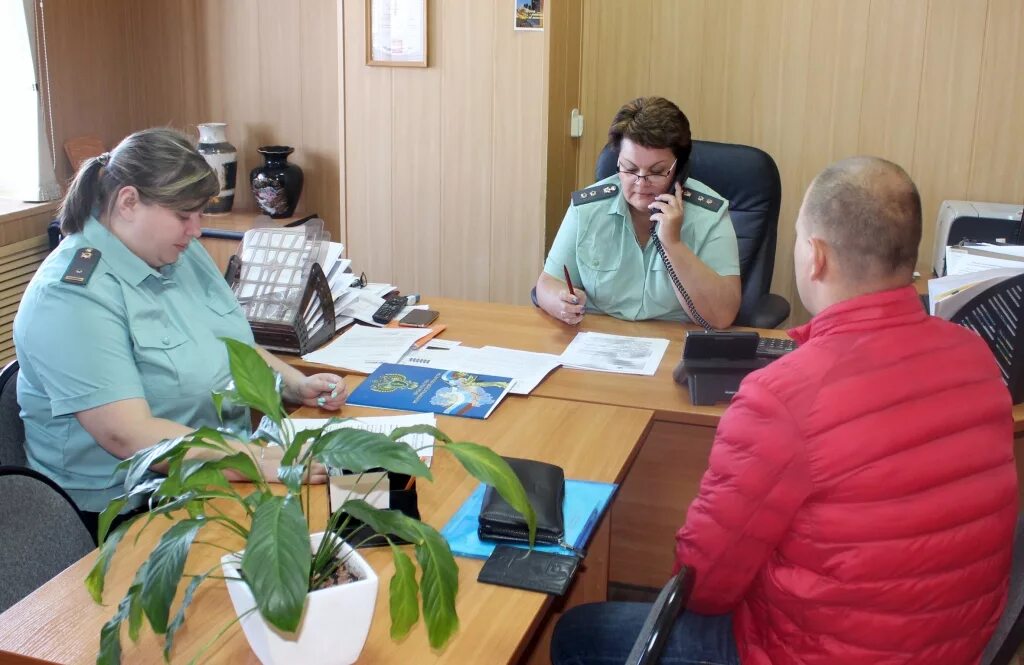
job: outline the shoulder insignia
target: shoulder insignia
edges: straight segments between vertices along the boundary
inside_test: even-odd
[[[576,206],[613,197],[618,193],[619,189],[618,185],[612,184],[606,184],[602,185],[597,185],[581,190],[576,191],[572,193],[572,204]]]
[[[685,188],[683,190],[683,199],[687,202],[714,212],[718,212],[723,204],[724,200]]]
[[[75,255],[62,278],[63,282],[76,285],[83,285],[87,284],[101,256],[101,252],[95,248],[85,247],[76,251]]]

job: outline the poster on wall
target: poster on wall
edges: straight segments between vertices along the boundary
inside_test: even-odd
[[[376,66],[427,67],[427,0],[366,0],[366,64]]]
[[[515,8],[514,29],[524,31],[543,31],[543,6],[544,0],[513,0]]]

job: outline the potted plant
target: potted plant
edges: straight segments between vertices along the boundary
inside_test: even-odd
[[[392,638],[403,638],[419,618],[420,597],[431,648],[443,648],[458,626],[455,604],[458,582],[457,566],[446,542],[435,529],[400,512],[374,508],[361,497],[350,497],[328,517],[322,533],[309,535],[309,486],[301,484],[315,462],[356,473],[382,469],[432,480],[431,473],[414,449],[398,440],[411,433],[428,433],[435,438],[435,449],[451,453],[471,475],[492,486],[527,518],[532,541],[536,521],[522,485],[506,462],[493,451],[474,443],[453,441],[437,428],[421,425],[397,429],[389,436],[346,427],[336,418],[325,427],[296,433],[281,404],[279,380],[253,348],[234,340],[226,340],[233,383],[227,390],[212,395],[219,413],[226,399],[259,410],[277,426],[271,442],[284,448],[279,474],[284,491],[273,492],[255,460],[268,435],[262,429],[251,438],[250,450],[240,453],[227,445],[224,433],[206,427],[149,448],[120,463],[127,471],[126,494],[114,500],[99,517],[100,552],[85,584],[96,602],[101,602],[105,576],[116,548],[133,521],[145,520],[144,529],[158,516],[182,516],[162,536],[138,571],[115,613],[102,629],[97,663],[120,663],[122,624],[127,623],[130,638],[135,641],[144,622],[164,638],[164,657],[169,659],[175,635],[198,586],[217,575],[220,566],[192,574],[184,573],[186,557],[193,546],[211,546],[211,537],[196,538],[204,530],[222,528],[244,539],[244,552],[223,556],[222,567],[239,619],[254,650],[265,663],[278,658],[311,664],[313,657],[295,652],[305,642],[321,643],[338,632],[339,618],[329,599],[339,595],[346,612],[362,610],[366,619],[350,619],[344,623],[365,624],[362,635],[348,638],[350,655],[346,658],[338,649],[326,650],[331,662],[351,662],[362,649],[376,597],[376,575],[352,547],[335,535],[356,519],[387,539],[396,565],[389,596]],[[148,511],[109,530],[112,520],[133,497],[151,493]],[[415,564],[390,538],[395,536],[413,544],[421,575],[417,583]],[[347,568],[363,580],[332,587],[332,575]],[[244,493],[227,479],[228,470],[250,481],[252,492]],[[166,462],[167,477],[147,479],[150,466]],[[172,617],[172,603],[184,577],[190,580]],[[244,518],[229,517],[223,505],[234,503]],[[200,460],[189,451],[214,451]],[[347,587],[357,590],[352,594],[339,593]],[[317,629],[325,621],[331,630]]]

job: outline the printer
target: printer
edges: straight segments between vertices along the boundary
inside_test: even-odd
[[[936,276],[946,275],[945,262],[945,250],[947,246],[958,244],[963,241],[1014,244],[1024,244],[1024,235],[1021,235],[1021,222],[1022,208],[1021,204],[1011,204],[950,200],[942,201],[937,218],[932,267]]]

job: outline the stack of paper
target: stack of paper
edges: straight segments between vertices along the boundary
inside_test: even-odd
[[[1022,273],[1022,268],[996,268],[932,279],[928,281],[929,312],[933,315],[949,320],[967,303],[987,288]]]
[[[1016,245],[1002,245],[986,243],[950,246],[946,248],[946,272],[948,276],[964,275],[976,272],[1002,268],[1014,269],[1018,272],[1024,271],[1024,246]]]
[[[552,354],[536,353],[490,346],[479,348],[459,346],[448,349],[412,349],[401,358],[401,363],[427,367],[511,377],[513,381],[510,393],[527,395],[553,370],[561,364],[561,358]]]
[[[565,367],[629,374],[654,375],[668,346],[668,339],[622,336],[590,332],[579,332],[560,357]]]
[[[396,363],[412,346],[416,341],[432,332],[430,328],[378,328],[356,325],[329,344],[303,356],[304,360],[368,374],[373,372],[382,363]]]

